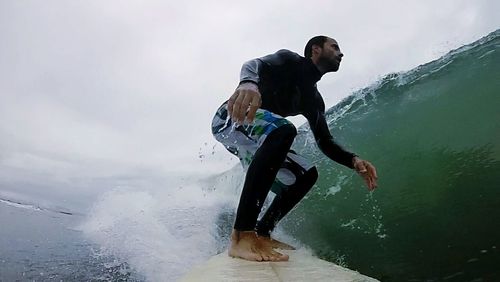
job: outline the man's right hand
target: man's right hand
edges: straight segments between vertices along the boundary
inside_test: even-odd
[[[237,123],[242,124],[245,122],[252,123],[255,117],[256,111],[261,105],[261,95],[257,85],[251,82],[246,82],[238,86],[238,87],[228,101],[228,109],[231,119]]]

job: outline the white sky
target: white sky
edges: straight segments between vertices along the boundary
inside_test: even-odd
[[[199,152],[210,155],[215,142],[210,133],[210,123],[214,111],[232,92],[237,84],[241,65],[244,61],[286,48],[302,54],[303,46],[310,37],[321,34],[336,38],[345,56],[339,72],[325,75],[318,85],[329,108],[355,90],[367,86],[389,72],[407,70],[441,56],[449,50],[474,41],[500,27],[500,0],[332,1],[108,1],[70,1],[0,0],[0,182],[31,178],[43,181],[66,181],[73,178],[93,178],[144,174],[174,174],[195,169],[213,170],[210,165],[200,166]],[[216,146],[217,155],[211,159],[229,160],[230,156]],[[235,159],[223,163],[224,168],[235,164]],[[295,123],[299,124],[305,120],[294,118]]]

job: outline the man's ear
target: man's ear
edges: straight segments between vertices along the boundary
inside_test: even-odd
[[[313,56],[315,54],[320,54],[322,50],[322,48],[321,47],[317,45],[313,45],[312,48],[312,52]]]

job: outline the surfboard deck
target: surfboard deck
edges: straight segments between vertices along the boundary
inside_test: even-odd
[[[374,282],[378,280],[361,274],[357,272],[337,265],[315,257],[305,251],[300,249],[295,251],[281,250],[279,251],[289,255],[289,261],[283,262],[254,262],[236,258],[229,257],[226,251],[212,257],[205,263],[194,268],[180,280],[184,282],[205,281],[311,281],[317,282],[322,281],[339,281]]]

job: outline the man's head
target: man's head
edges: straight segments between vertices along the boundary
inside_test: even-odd
[[[304,52],[304,57],[311,58],[313,62],[318,68],[322,73],[338,71],[343,54],[340,50],[338,43],[333,39],[326,36],[317,36],[310,39],[307,43]]]

